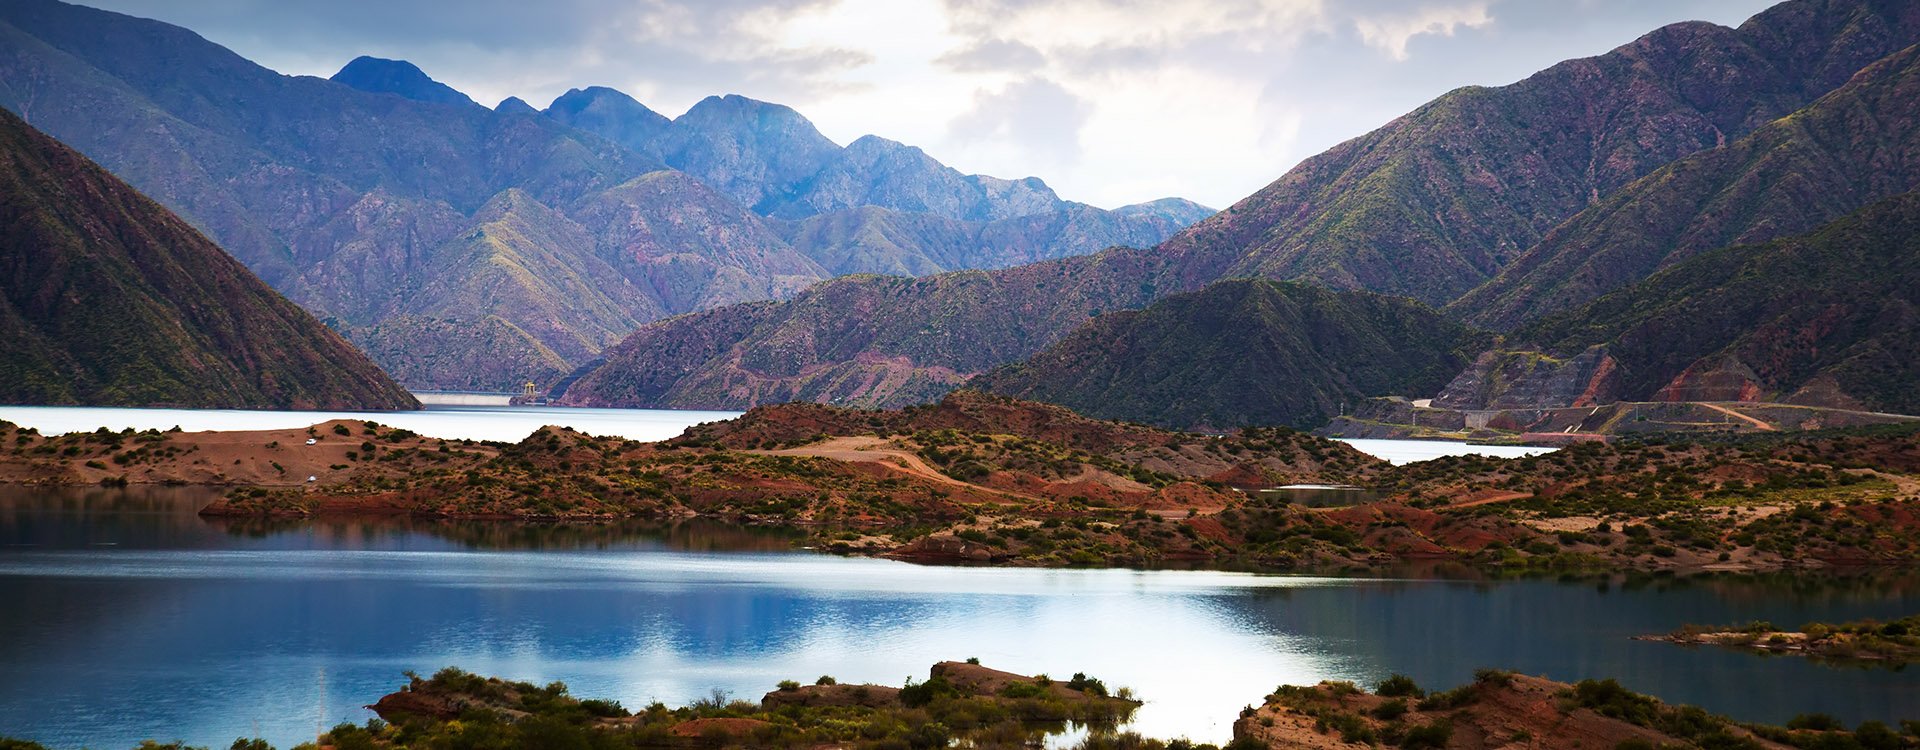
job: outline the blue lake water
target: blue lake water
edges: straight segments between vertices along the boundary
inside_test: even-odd
[[[1851,668],[1630,640],[1686,623],[1799,622],[1920,613],[1920,579],[1490,581],[1350,579],[1166,571],[945,568],[794,552],[783,539],[721,528],[617,526],[546,528],[426,522],[219,523],[194,516],[206,489],[38,490],[0,487],[0,732],[57,747],[126,748],[144,737],[223,747],[236,736],[261,734],[283,748],[311,738],[324,726],[371,717],[362,707],[403,683],[402,671],[430,672],[447,665],[534,682],[565,680],[578,694],[617,698],[629,706],[687,701],[719,688],[753,699],[782,680],[820,676],[898,685],[936,660],[975,657],[1000,668],[1063,675],[1082,670],[1146,699],[1133,727],[1152,735],[1224,742],[1236,711],[1281,684],[1344,678],[1368,684],[1400,671],[1431,687],[1465,682],[1476,667],[1501,667],[1563,679],[1616,677],[1631,688],[1751,720],[1779,722],[1803,711],[1826,711],[1848,720],[1920,718],[1920,681],[1912,673]]]

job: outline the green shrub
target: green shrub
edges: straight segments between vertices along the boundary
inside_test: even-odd
[[[923,683],[915,683],[910,680],[900,691],[899,696],[902,703],[910,708],[924,707],[937,699],[959,696],[959,690],[943,676],[936,676]]]
[[[1101,680],[1089,677],[1083,673],[1076,672],[1066,684],[1069,689],[1088,694],[1103,697],[1108,695],[1106,687]]]
[[[1445,747],[1451,736],[1452,730],[1451,724],[1443,719],[1434,723],[1408,728],[1400,741],[1399,746],[1410,750],[1437,750]]]
[[[1787,729],[1800,730],[1823,731],[1839,731],[1845,728],[1838,719],[1830,715],[1822,713],[1799,714],[1786,723]]]
[[[1384,697],[1419,697],[1425,694],[1412,679],[1404,675],[1394,674],[1378,684],[1375,691],[1377,695]]]

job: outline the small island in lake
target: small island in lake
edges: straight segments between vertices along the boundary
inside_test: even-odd
[[[1820,660],[1899,667],[1920,660],[1920,614],[1885,622],[1865,620],[1833,624],[1816,622],[1803,625],[1797,630],[1782,630],[1767,622],[1756,622],[1741,626],[1723,627],[1688,625],[1666,635],[1646,636],[1642,639],[1664,641],[1687,646],[1710,645],[1769,654],[1798,655]]]

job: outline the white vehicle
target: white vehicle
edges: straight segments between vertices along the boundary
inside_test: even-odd
[[[306,445],[316,445],[318,441],[317,442],[317,438],[310,438],[306,441]]]

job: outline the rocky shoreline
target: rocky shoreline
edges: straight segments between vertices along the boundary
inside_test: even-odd
[[[1737,627],[1685,626],[1669,634],[1638,636],[1639,640],[1666,642],[1684,646],[1713,646],[1764,654],[1801,656],[1817,660],[1897,668],[1920,661],[1920,614],[1887,622],[1869,620],[1836,624],[1810,623],[1795,630],[1780,629],[1764,621]]]

